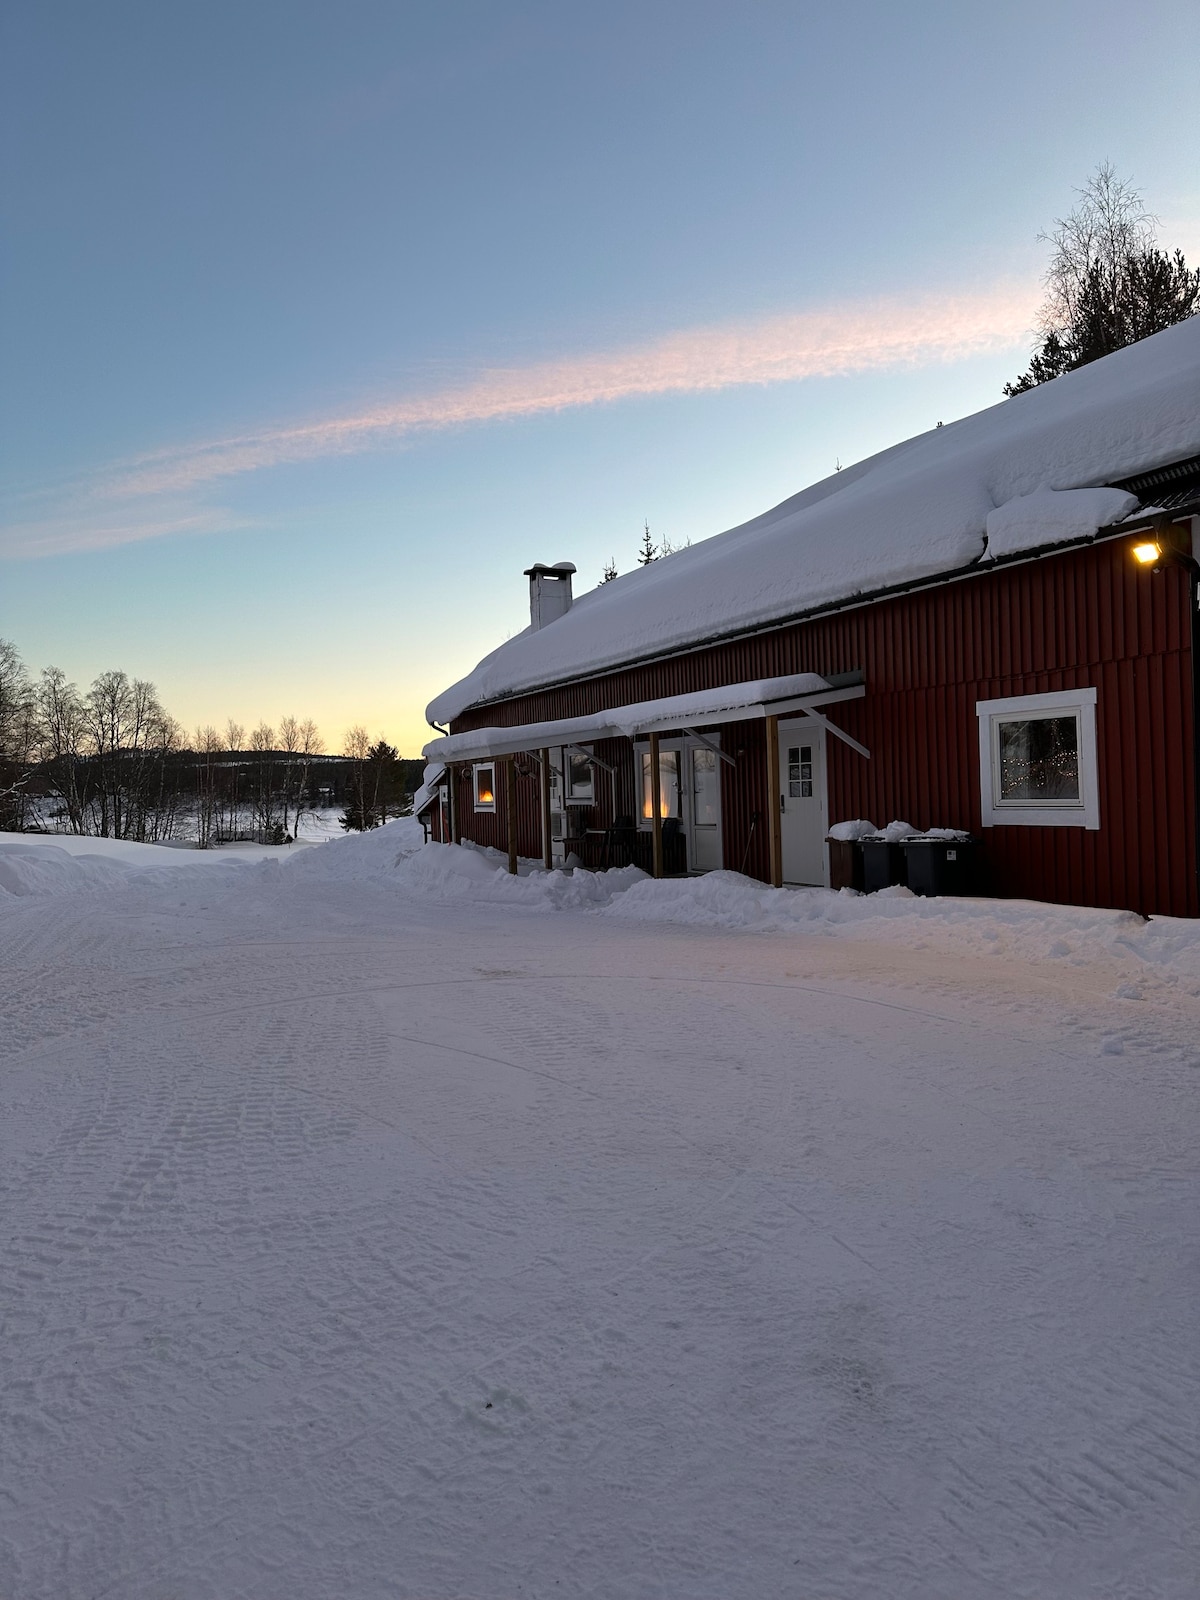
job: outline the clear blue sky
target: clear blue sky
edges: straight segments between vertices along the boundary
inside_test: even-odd
[[[152,679],[184,724],[315,715],[333,748],[353,721],[417,750],[426,700],[527,621],[526,564],[572,558],[589,588],[609,556],[629,567],[646,517],[656,536],[702,539],[896,439],[991,403],[1024,362],[1045,248],[1035,240],[1102,158],[1139,184],[1169,243],[1200,257],[1200,140],[1195,113],[1196,11],[1193,3],[996,4],[555,3],[208,0],[202,5],[9,1],[0,46],[5,278],[0,312],[0,628],[36,668],[54,661],[83,683],[112,665]]]

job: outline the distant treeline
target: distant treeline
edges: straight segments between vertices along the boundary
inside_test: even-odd
[[[201,847],[244,839],[282,843],[296,836],[306,813],[341,807],[343,827],[367,829],[410,809],[424,763],[403,758],[381,738],[373,743],[362,726],[348,730],[341,754],[327,753],[313,719],[282,718],[276,728],[264,722],[250,732],[230,719],[221,733],[207,725],[190,734],[162,707],[153,684],[118,671],[104,672],[85,693],[52,666],[33,679],[13,645],[0,639],[0,829],[53,830],[151,842],[191,838]]]

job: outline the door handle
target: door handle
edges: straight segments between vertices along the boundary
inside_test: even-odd
[[[780,797],[780,809],[781,813],[785,813],[785,796],[781,790]]]

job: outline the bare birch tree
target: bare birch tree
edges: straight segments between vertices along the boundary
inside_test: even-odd
[[[36,704],[32,685],[20,654],[10,642],[0,639],[0,828],[20,831],[26,826],[31,813],[28,792],[31,761],[36,747],[37,733]]]

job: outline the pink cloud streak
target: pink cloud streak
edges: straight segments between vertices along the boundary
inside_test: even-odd
[[[110,495],[137,496],[187,490],[222,479],[275,466],[361,450],[416,433],[499,420],[510,420],[632,398],[713,391],[950,362],[1023,344],[1034,317],[1037,287],[1006,285],[967,295],[881,300],[682,331],[637,348],[485,372],[472,382],[353,413],[190,446],[145,459],[108,483]]]
[[[0,533],[0,556],[39,556],[94,550],[176,534],[215,531],[235,525],[224,510],[196,502],[205,486],[263,469],[371,449],[424,432],[530,417],[639,397],[709,393],[740,386],[775,384],[941,364],[1026,346],[1040,291],[1036,284],[1001,284],[972,293],[872,300],[686,330],[635,347],[483,372],[473,380],[339,415],[161,451],[117,466],[59,498],[59,513],[47,520],[11,525]]]

